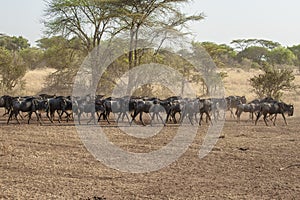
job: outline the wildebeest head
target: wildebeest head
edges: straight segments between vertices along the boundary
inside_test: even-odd
[[[288,104],[282,102],[278,103],[278,104],[282,110],[283,113],[288,113],[288,116],[293,116],[294,110],[294,106],[291,104],[288,105]]]
[[[240,100],[242,104],[245,104],[247,101],[245,96],[241,96],[243,97],[240,97]]]
[[[287,108],[288,116],[293,116],[294,110],[294,106],[292,105],[287,105]]]

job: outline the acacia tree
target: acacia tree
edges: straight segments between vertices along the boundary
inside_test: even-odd
[[[256,46],[265,48],[269,50],[271,50],[275,48],[280,46],[281,45],[277,42],[274,42],[269,40],[261,39],[236,39],[231,42],[231,44],[235,46],[237,50],[242,51],[243,51],[248,48],[252,46]]]
[[[119,32],[115,27],[114,21],[117,14],[115,7],[115,1],[95,0],[49,0],[47,3],[47,8],[46,8],[44,24],[47,30],[46,33],[53,36],[58,34],[65,37],[69,37],[73,38],[75,36],[79,38],[84,46],[86,51],[89,52],[94,48],[100,44],[102,39],[107,35],[112,36]]]
[[[292,90],[296,88],[293,84],[295,77],[292,70],[286,69],[281,70],[277,69],[274,69],[267,67],[264,68],[264,73],[254,77],[250,79],[250,84],[253,88],[253,92],[259,97],[261,98],[267,96],[267,97],[271,97],[279,100],[282,96],[284,91],[288,91]]]
[[[185,14],[179,9],[179,5],[190,2],[190,0],[125,0],[119,0],[119,4],[121,13],[120,22],[125,31],[129,31],[129,36],[130,40],[128,57],[129,63],[129,69],[135,66],[137,66],[141,53],[137,48],[138,40],[142,38],[146,34],[148,38],[147,39],[161,38],[160,45],[167,39],[168,35],[184,35],[180,29],[187,24],[187,22],[200,20],[204,18],[203,14],[191,15],[189,16]],[[159,51],[155,51],[156,54]]]

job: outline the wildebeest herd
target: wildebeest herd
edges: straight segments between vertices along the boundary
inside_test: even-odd
[[[20,124],[20,120],[27,120],[28,125],[34,113],[38,121],[42,124],[46,117],[52,124],[56,120],[60,123],[63,119],[67,121],[73,120],[81,124],[82,120],[82,116],[89,117],[87,123],[92,123],[96,124],[103,120],[110,124],[112,112],[116,117],[116,122],[123,121],[128,121],[129,125],[139,116],[139,120],[142,125],[146,125],[143,119],[143,113],[148,113],[150,117],[150,126],[155,119],[160,121],[165,126],[170,123],[177,124],[183,124],[184,120],[193,125],[196,123],[200,125],[205,121],[212,124],[218,120],[225,119],[226,111],[230,112],[230,117],[233,118],[237,117],[237,122],[240,122],[241,113],[249,113],[249,120],[252,120],[256,125],[259,119],[263,116],[264,122],[268,127],[268,121],[272,121],[274,125],[278,114],[282,115],[286,125],[285,113],[289,116],[293,116],[294,106],[271,98],[256,99],[247,103],[245,96],[229,96],[225,98],[183,98],[179,96],[175,96],[164,99],[145,97],[138,97],[128,96],[120,98],[105,97],[101,95],[92,96],[88,95],[82,97],[60,96],[44,94],[36,96],[15,97],[6,95],[0,97],[0,107],[4,108],[5,112],[3,116],[7,115],[7,125],[14,119]],[[205,113],[205,119],[202,118]]]

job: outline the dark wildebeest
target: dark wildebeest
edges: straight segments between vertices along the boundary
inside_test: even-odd
[[[38,121],[41,123],[40,118],[39,120],[39,115],[38,111],[39,107],[38,103],[39,104],[38,100],[33,97],[29,97],[31,98],[24,98],[26,99],[19,98],[15,98],[12,102],[12,106],[9,118],[8,119],[7,123],[8,125],[13,115],[19,124],[21,124],[20,123],[17,117],[20,111],[23,112],[27,112],[28,114],[28,124],[31,119],[32,113],[35,113]]]
[[[259,99],[255,99],[250,102],[247,104],[241,103],[237,105],[237,107],[236,114],[238,119],[237,120],[238,124],[240,121],[240,117],[243,112],[249,112],[250,114],[249,118],[253,121],[254,119],[254,114],[258,114],[261,108],[261,105],[264,103],[276,103],[277,101],[270,97],[265,97],[267,98]]]
[[[48,104],[48,106],[46,110],[48,119],[53,123],[54,116],[55,112],[57,112],[59,117],[58,118],[59,124],[61,121],[61,117],[63,113],[64,112],[67,105],[66,98],[62,96],[57,97],[48,99],[47,98]]]
[[[286,119],[284,113],[288,113],[288,116],[293,116],[294,108],[294,106],[293,105],[289,105],[283,102],[276,102],[272,103],[263,103],[261,104],[261,108],[257,116],[255,123],[256,126],[257,122],[262,115],[265,117],[263,118],[266,125],[267,127],[268,125],[266,119],[268,115],[274,115],[275,113],[275,118],[273,122],[274,127],[275,126],[275,122],[276,120],[277,114],[281,114],[283,118],[286,125],[287,125]]]
[[[193,117],[195,117],[196,122],[197,120],[196,114],[200,113],[200,106],[202,105],[199,100],[200,99],[183,99],[185,100],[180,101],[181,115],[180,119],[180,123],[182,124],[184,119],[187,118],[188,118],[191,124],[194,125],[193,121]]]
[[[247,104],[241,104],[237,105],[237,109],[235,114],[237,115],[237,120],[238,124],[240,121],[240,117],[243,112],[247,112],[250,113],[250,117],[253,121],[253,117],[254,113],[258,113],[259,112],[261,107],[261,103],[249,103]]]
[[[123,97],[125,98],[108,98],[103,100],[103,104],[105,109],[106,116],[104,117],[109,118],[110,113],[118,114],[118,116],[116,122],[119,122],[119,120],[122,114],[122,119],[124,120],[125,115],[129,123],[130,121],[127,111],[128,112],[130,112],[133,108],[132,104],[129,98],[127,97]],[[100,121],[101,116],[100,114],[98,121]],[[108,122],[108,119],[107,120]]]
[[[87,123],[88,125],[93,119],[95,125],[96,123],[95,113],[102,112],[100,113],[104,114],[104,118],[107,120],[108,124],[109,122],[105,113],[105,109],[104,106],[97,101],[96,103],[95,100],[96,99],[84,97],[86,98],[77,98],[77,99],[73,101],[73,111],[74,113],[78,113],[78,123],[81,124],[81,117],[83,113],[90,114],[92,115]]]
[[[13,97],[12,97],[8,95],[3,95],[5,96],[1,96],[0,99],[0,107],[4,107],[5,111],[5,113],[3,115],[4,117],[5,115],[10,113],[10,110],[12,106],[12,103]]]
[[[245,96],[229,96],[227,97],[226,98],[227,106],[227,110],[229,110],[231,114],[231,117],[234,118],[235,118],[233,110],[233,109],[238,107],[236,106],[240,104],[243,103],[241,104],[246,104],[247,101]]]
[[[210,114],[212,110],[213,106],[213,101],[210,99],[199,99],[200,105],[199,104],[200,114],[199,125],[201,126],[202,124],[201,123],[203,119],[203,114],[206,114],[206,118],[207,120],[205,121],[212,123],[211,117]]]
[[[164,121],[159,113],[164,111],[164,108],[160,104],[160,100],[156,98],[152,98],[154,99],[142,100],[136,100],[134,104],[134,112],[132,116],[132,120],[130,122],[130,126],[132,123],[134,119],[135,121],[136,116],[139,115],[140,115],[140,119],[141,123],[145,126],[145,124],[142,118],[142,114],[145,113],[149,113],[150,115],[150,125],[152,125],[152,120],[154,119],[155,115],[160,118],[163,124],[165,125],[165,121]],[[152,117],[151,115],[152,112]]]

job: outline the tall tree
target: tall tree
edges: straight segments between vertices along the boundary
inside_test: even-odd
[[[261,39],[236,39],[231,42],[231,44],[235,46],[237,50],[242,51],[243,51],[248,48],[252,46],[256,46],[265,48],[269,50],[271,50],[275,48],[280,46],[281,45],[277,42],[274,42],[269,40]]]
[[[49,0],[47,3],[47,8],[46,8],[44,24],[47,29],[46,33],[53,36],[58,34],[67,37],[72,37],[76,36],[81,40],[85,48],[88,52],[100,44],[101,41],[106,34],[110,36],[114,34],[119,31],[114,27],[114,21],[117,14],[114,9],[115,1],[97,0]]]
[[[138,63],[139,53],[140,53],[137,49],[137,43],[139,39],[143,38],[142,36],[146,34],[147,39],[154,37],[160,38],[159,34],[163,35],[161,42],[165,40],[168,34],[176,32],[178,36],[179,35],[183,34],[181,31],[182,26],[186,26],[187,22],[200,20],[204,18],[203,14],[191,15],[189,16],[185,14],[180,10],[179,5],[190,2],[190,0],[128,0],[124,1],[122,0],[118,0],[122,17],[120,22],[123,23],[124,30],[129,32],[130,41],[128,58],[129,60],[129,68],[135,67]]]

